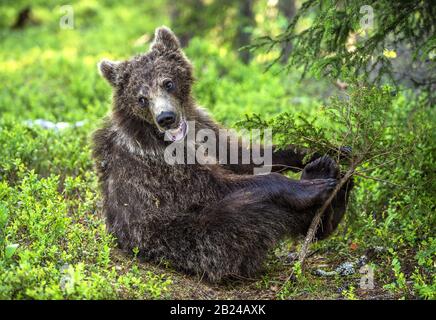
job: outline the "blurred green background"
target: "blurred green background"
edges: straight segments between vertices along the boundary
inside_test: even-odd
[[[307,108],[307,104],[329,95],[326,86],[319,82],[298,82],[299,76],[296,72],[290,75],[275,75],[280,71],[278,67],[265,74],[265,63],[272,60],[276,52],[255,56],[250,63],[244,65],[239,56],[238,48],[249,43],[236,43],[237,34],[238,2],[227,1],[217,4],[208,10],[198,12],[194,15],[190,6],[202,1],[187,1],[176,4],[159,1],[74,1],[70,2],[74,12],[73,29],[62,29],[59,22],[66,13],[56,1],[36,1],[31,4],[31,17],[26,27],[14,30],[7,27],[15,24],[20,7],[26,7],[25,3],[14,2],[1,6],[2,40],[1,58],[2,62],[1,80],[3,84],[1,110],[4,117],[14,117],[18,115],[23,119],[42,118],[54,121],[77,121],[85,118],[91,121],[100,118],[107,112],[111,89],[100,79],[96,69],[97,62],[104,57],[112,59],[124,59],[147,50],[155,28],[161,25],[169,25],[180,37],[185,34],[184,28],[171,19],[175,6],[186,6],[179,9],[188,16],[179,19],[188,27],[193,24],[191,14],[209,25],[192,32],[186,54],[194,63],[197,82],[194,91],[199,103],[211,110],[218,119],[231,123],[247,112],[260,112],[268,115],[283,110]],[[267,33],[279,33],[286,25],[286,21],[274,2],[256,1],[252,18],[259,23],[249,28],[252,37]],[[216,22],[217,15],[222,18]]]

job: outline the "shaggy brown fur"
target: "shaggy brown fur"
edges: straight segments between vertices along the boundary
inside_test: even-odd
[[[267,251],[279,240],[288,235],[295,236],[306,232],[316,210],[328,196],[337,183],[338,173],[336,164],[329,157],[322,157],[308,165],[300,180],[292,180],[278,173],[266,175],[251,175],[254,165],[169,165],[164,160],[164,150],[169,142],[164,141],[161,127],[156,121],[158,109],[173,110],[179,122],[183,118],[196,121],[196,129],[209,128],[218,131],[219,127],[205,112],[196,105],[191,95],[193,79],[191,65],[181,50],[177,39],[169,29],[163,27],[156,30],[154,42],[149,52],[123,62],[102,61],[100,71],[113,87],[113,110],[101,129],[95,131],[93,154],[95,158],[103,195],[104,211],[108,228],[117,238],[121,248],[128,251],[139,247],[140,256],[152,261],[167,260],[177,269],[204,276],[211,281],[218,281],[230,275],[253,276],[261,267]],[[273,163],[303,168],[304,151],[293,148],[273,153]],[[326,220],[327,227],[319,232],[319,237],[325,237],[335,229],[345,211],[346,196],[344,192],[336,200],[335,207]],[[159,101],[165,101],[159,108]]]

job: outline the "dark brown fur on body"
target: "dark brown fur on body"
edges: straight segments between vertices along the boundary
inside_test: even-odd
[[[176,165],[167,164],[164,159],[164,151],[169,142],[164,141],[162,131],[156,121],[156,110],[172,110],[179,119],[195,120],[196,129],[209,128],[217,132],[220,127],[199,108],[191,97],[192,67],[179,47],[178,41],[168,28],[160,28],[156,31],[154,44],[148,53],[121,63],[105,61],[100,64],[101,73],[114,88],[114,101],[113,110],[101,129],[94,132],[94,156],[103,194],[103,208],[108,228],[116,237],[121,248],[127,251],[138,248],[141,256],[151,261],[168,260],[174,268],[190,273],[204,275],[209,281],[218,281],[227,276],[236,275],[250,277],[260,270],[267,251],[283,237],[300,235],[306,232],[315,212],[336,185],[338,174],[335,163],[325,156],[311,165],[301,180],[291,180],[277,173],[256,176],[245,173],[252,173],[253,165],[202,165],[198,164]],[[273,153],[273,163],[303,168],[305,152],[294,148]],[[345,211],[346,194],[338,198],[330,216],[328,230],[322,231],[318,236],[325,237],[335,229]],[[174,85],[171,90],[163,91],[162,86],[167,83],[170,78]],[[139,95],[144,95],[147,99],[145,107],[143,101]],[[165,105],[158,106],[163,100]]]

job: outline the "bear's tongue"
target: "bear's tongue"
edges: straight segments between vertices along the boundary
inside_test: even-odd
[[[187,131],[187,125],[186,121],[182,120],[181,119],[179,126],[175,129],[167,130],[166,133],[167,137],[172,141],[179,141],[183,139],[186,135]]]

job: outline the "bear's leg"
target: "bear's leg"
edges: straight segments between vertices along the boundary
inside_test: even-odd
[[[330,235],[335,230],[342,219],[345,212],[349,194],[353,186],[353,182],[351,178],[339,191],[334,199],[330,208],[325,213],[322,220],[322,224],[319,228],[316,235],[316,239],[323,239]],[[301,180],[322,179],[332,178],[336,179],[340,179],[340,173],[338,165],[329,156],[323,156],[308,164],[304,169],[301,176]]]
[[[230,190],[229,193],[243,190],[247,190],[246,194],[256,194],[262,200],[269,200],[288,209],[303,210],[312,209],[314,206],[321,205],[328,197],[337,184],[337,180],[333,178],[328,178],[304,180],[293,180],[277,173],[273,173],[266,175],[246,176],[234,176],[226,181],[226,188]]]
[[[179,214],[162,217],[157,217],[144,226],[133,226],[140,229],[139,233],[147,229],[146,240],[140,243],[140,250],[143,255],[154,260],[167,259],[175,268],[199,275],[214,282],[228,276],[237,276],[250,277],[256,274],[261,268],[267,252],[281,239],[286,235],[292,235],[303,234],[307,229],[313,217],[315,204],[320,197],[325,200],[335,185],[330,179],[306,181],[293,181],[278,174],[280,182],[274,175],[267,186],[261,186],[258,181],[250,185],[231,192],[218,202],[199,209],[195,212]],[[303,195],[304,200],[298,202],[299,195]],[[260,178],[268,181],[268,175]]]

